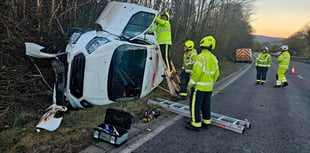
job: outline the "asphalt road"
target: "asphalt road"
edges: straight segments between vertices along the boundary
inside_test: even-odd
[[[267,83],[264,85],[255,85],[255,80],[256,70],[254,65],[243,75],[237,79],[223,90],[219,91],[213,98],[212,107],[212,111],[218,113],[240,119],[247,119],[251,122],[252,127],[246,130],[244,134],[240,134],[213,126],[209,129],[204,129],[199,132],[189,131],[184,128],[184,118],[180,119],[160,132],[150,140],[141,145],[136,149],[130,152],[141,153],[148,153],[159,152],[163,153],[180,152],[205,152],[256,153],[310,153],[310,65],[294,62],[292,60],[291,64],[295,69],[295,75],[290,74],[291,68],[287,73],[287,78],[290,86],[283,88],[275,88],[271,87],[275,84],[276,63],[268,70]]]
[[[118,147],[102,142],[96,144],[82,151],[84,153],[93,152],[121,152],[125,153],[129,152],[138,153],[155,153],[153,152],[168,153],[174,152],[183,153],[197,152],[206,153],[210,152],[227,153],[310,153],[310,65],[299,63],[292,61],[290,65],[295,67],[295,74],[290,74],[291,68],[286,74],[289,84],[286,88],[275,88],[271,87],[276,83],[275,77],[277,64],[273,58],[273,65],[268,71],[267,82],[263,85],[255,85],[256,77],[256,70],[254,65],[249,65],[243,73],[238,72],[230,77],[226,78],[217,84],[217,88],[212,99],[212,112],[221,114],[239,119],[247,119],[251,124],[251,128],[246,130],[244,134],[240,134],[232,131],[213,126],[209,129],[203,129],[199,132],[189,131],[184,128],[186,119],[179,115],[174,115],[169,118],[159,118],[147,124],[135,124],[129,131],[129,137],[126,143]]]

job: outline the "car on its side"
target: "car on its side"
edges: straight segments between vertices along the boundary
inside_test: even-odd
[[[88,31],[82,30],[78,30],[72,34],[64,52],[56,54],[51,54],[40,52],[44,47],[34,43],[26,43],[26,54],[34,57],[43,58],[56,58],[53,65],[56,75],[55,80],[54,95],[57,104],[62,105],[68,102],[74,108],[86,108],[95,105],[104,105],[125,100],[129,100],[143,97],[149,94],[154,88],[160,84],[163,79],[162,74],[164,74],[164,65],[157,53],[158,49],[158,45],[154,35],[147,34],[147,32],[154,22],[155,18],[158,14],[158,11],[145,7],[134,4],[121,2],[109,2],[101,14],[95,22],[101,26],[101,30],[94,30]],[[60,61],[57,57],[66,53],[66,61]]]

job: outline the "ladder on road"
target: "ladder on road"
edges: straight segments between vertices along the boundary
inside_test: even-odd
[[[248,119],[242,120],[236,119],[231,117],[225,116],[217,113],[211,112],[211,121],[212,125],[213,125],[226,129],[239,133],[243,134],[246,128],[250,128],[251,127],[251,123],[246,120]],[[158,105],[166,109],[167,110],[183,116],[190,117],[190,114],[189,107],[183,104],[178,103],[164,99],[160,98],[156,98],[155,100],[148,100],[148,104],[151,104]]]

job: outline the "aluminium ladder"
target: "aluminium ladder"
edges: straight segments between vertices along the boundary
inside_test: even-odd
[[[251,123],[246,120],[248,119],[242,120],[236,119],[231,117],[225,116],[217,113],[211,112],[211,123],[216,126],[233,131],[239,133],[243,134],[246,128],[250,128],[251,127]],[[160,98],[156,98],[155,100],[148,100],[148,104],[151,104],[158,105],[170,111],[183,116],[190,117],[190,114],[189,107],[183,104],[178,103],[164,99]]]

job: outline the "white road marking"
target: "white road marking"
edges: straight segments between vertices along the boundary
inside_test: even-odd
[[[128,153],[132,152],[141,146],[146,142],[151,139],[158,134],[167,127],[171,125],[177,121],[178,120],[182,118],[184,116],[179,115],[175,117],[172,119],[168,121],[170,122],[165,122],[168,124],[164,124],[157,128],[152,132],[148,134],[144,137],[132,144],[120,152],[121,153]]]
[[[299,75],[296,75],[301,79],[303,79],[303,77]]]

